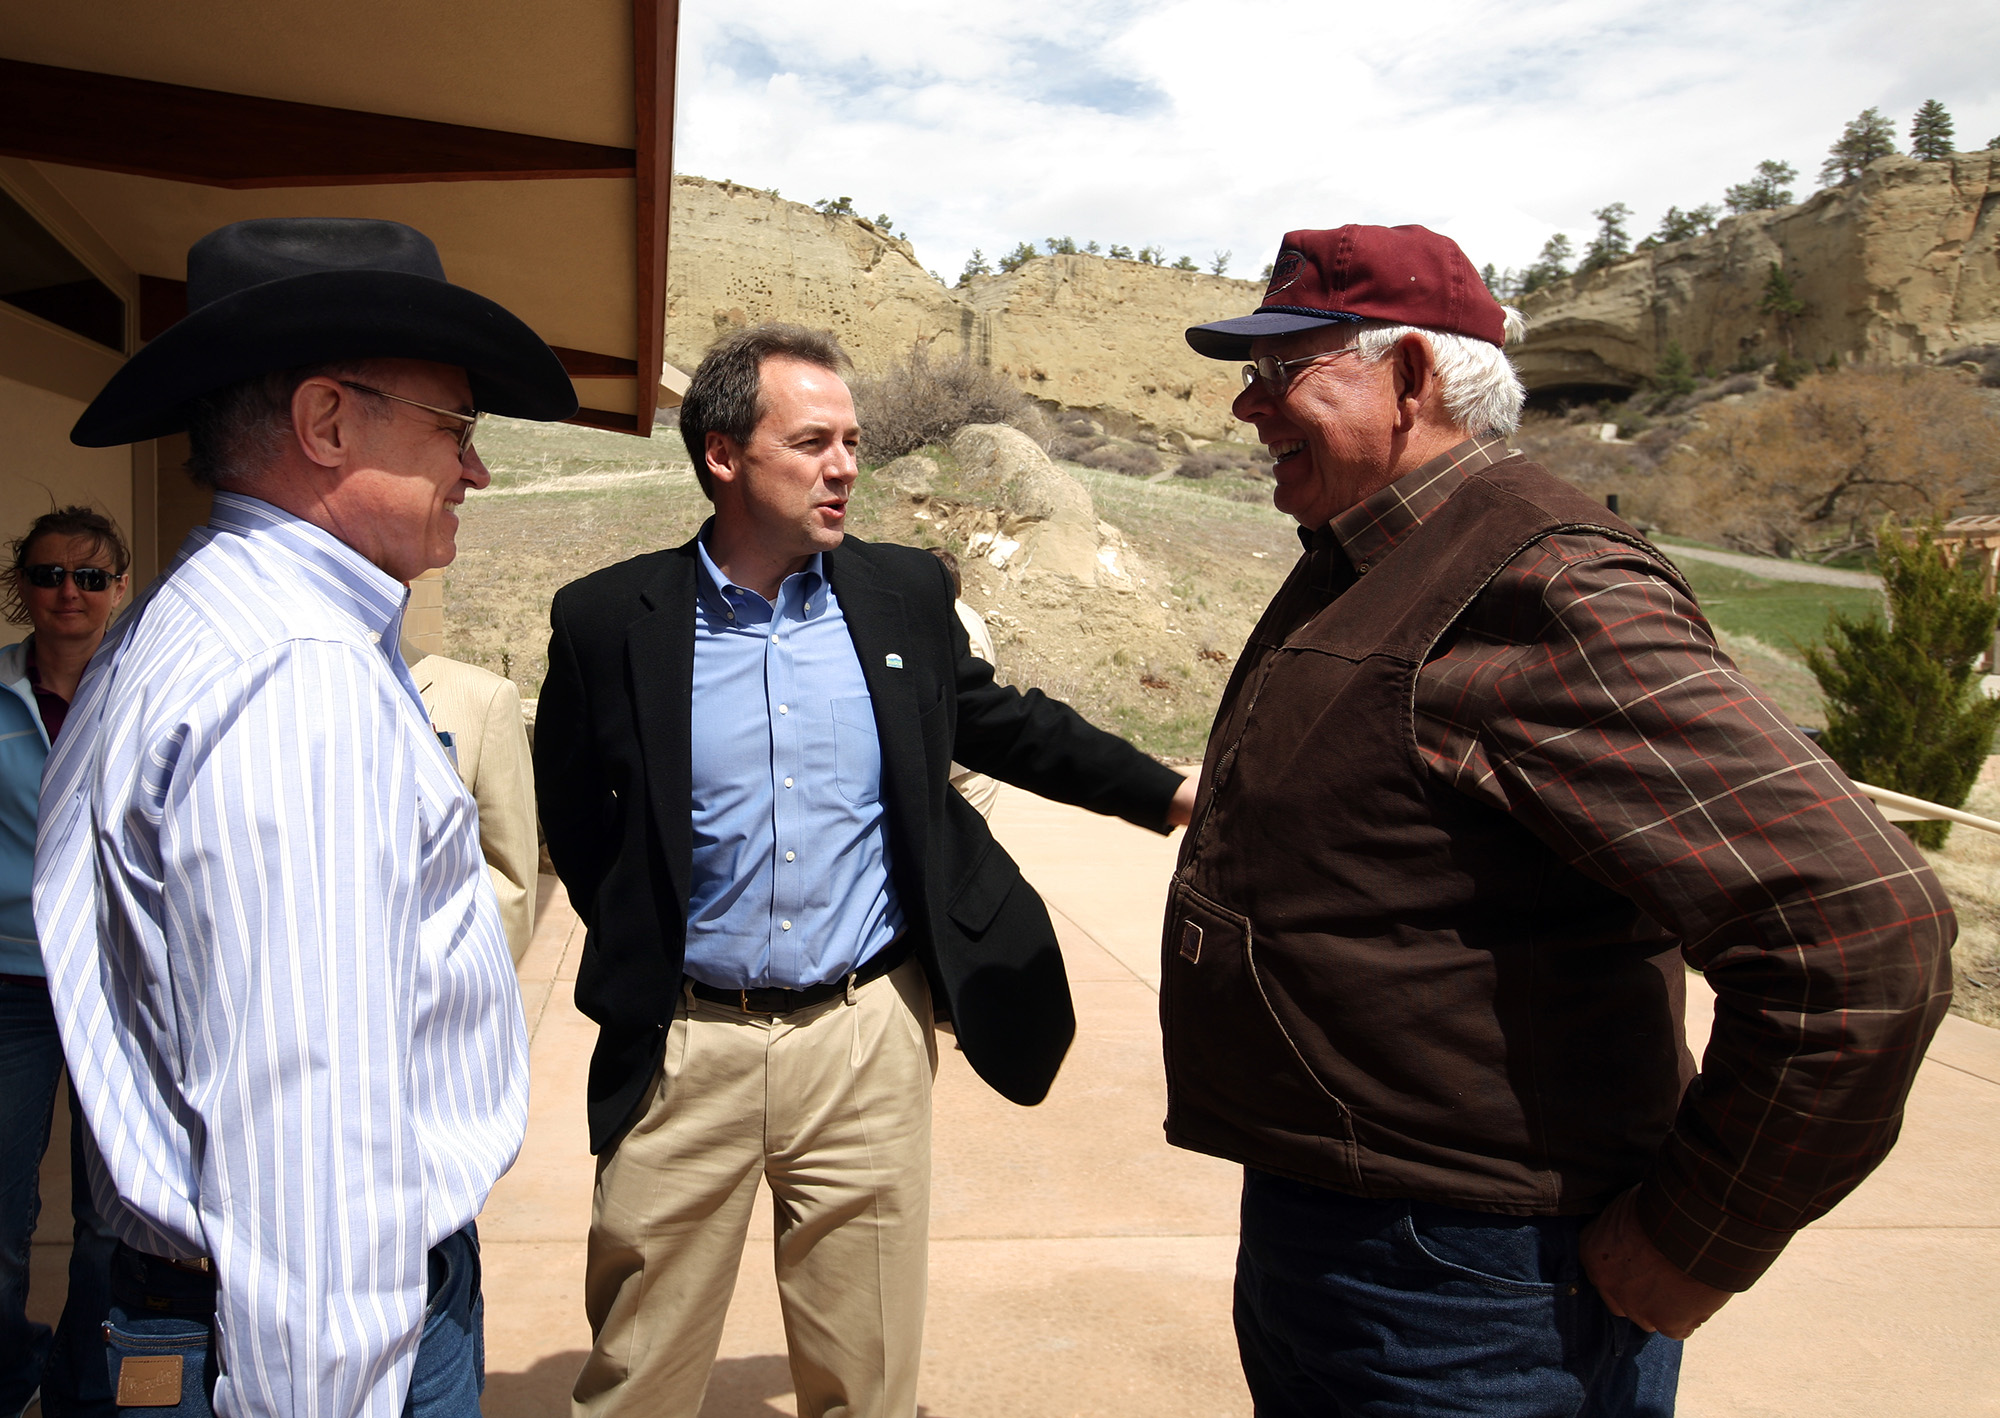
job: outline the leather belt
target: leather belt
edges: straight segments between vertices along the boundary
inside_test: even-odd
[[[745,1014],[774,1015],[789,1014],[831,1000],[887,974],[905,962],[910,956],[908,933],[904,932],[856,970],[835,980],[799,989],[774,987],[734,989],[711,986],[689,976],[684,976],[685,983],[696,998],[739,1010]]]

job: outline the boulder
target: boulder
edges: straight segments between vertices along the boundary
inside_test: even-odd
[[[1099,524],[1090,495],[1076,480],[1056,467],[1038,445],[1014,428],[1003,425],[967,425],[952,438],[951,451],[965,472],[996,487],[1007,517],[988,548],[973,548],[1014,575],[1033,571],[1067,577],[1089,587],[1099,583]],[[1014,543],[1012,549],[999,550],[1002,542]]]
[[[928,496],[932,491],[940,470],[935,460],[921,454],[908,454],[882,466],[873,473],[872,477],[906,495],[916,497]]]

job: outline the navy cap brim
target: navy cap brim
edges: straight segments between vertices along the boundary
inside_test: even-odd
[[[1334,324],[1358,323],[1363,317],[1339,312],[1310,312],[1262,309],[1251,314],[1188,328],[1184,334],[1188,343],[1197,353],[1209,358],[1221,360],[1248,359],[1251,341]]]

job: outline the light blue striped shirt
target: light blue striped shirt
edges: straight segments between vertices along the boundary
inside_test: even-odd
[[[839,979],[878,953],[903,929],[904,917],[894,888],[881,793],[881,752],[871,697],[847,623],[818,556],[782,582],[776,603],[728,581],[707,552],[705,526],[699,542],[692,715],[693,863],[684,970],[710,986],[800,988]]]
[[[98,1204],[129,1245],[173,1258],[213,1257],[223,1373],[214,1396],[218,1414],[398,1415],[403,1405],[426,1304],[427,1249],[470,1222],[521,1146],[529,1092],[526,1035],[509,953],[479,847],[475,806],[442,749],[397,650],[405,588],[332,536],[261,501],[223,492],[168,574],[107,638],[87,673],[44,780],[35,890],[36,917],[70,1073],[103,1157]]]

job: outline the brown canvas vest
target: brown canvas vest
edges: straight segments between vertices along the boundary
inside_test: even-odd
[[[1685,984],[1676,940],[1625,897],[1575,870],[1511,816],[1450,789],[1423,765],[1414,733],[1415,676],[1505,564],[1552,531],[1585,531],[1628,543],[1679,589],[1686,585],[1644,540],[1575,490],[1517,456],[1483,470],[1327,605],[1327,549],[1302,560],[1252,635],[1221,704],[1203,770],[1201,800],[1181,851],[1166,916],[1161,1009],[1169,1093],[1167,1137],[1176,1144],[1364,1197],[1406,1197],[1513,1215],[1591,1212],[1643,1175],[1670,1127],[1692,1064],[1681,1038]]]

